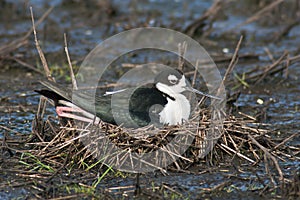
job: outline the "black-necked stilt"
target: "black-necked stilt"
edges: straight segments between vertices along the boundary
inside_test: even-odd
[[[220,99],[220,98],[203,93],[191,87],[188,83],[183,73],[178,70],[168,69],[159,73],[156,77],[153,84],[138,88],[134,91],[130,97],[129,106],[129,111],[131,119],[139,126],[146,126],[152,121],[153,116],[157,118],[156,121],[161,124],[166,125],[179,125],[188,120],[191,112],[191,106],[190,102],[183,92],[188,91],[213,98]],[[117,109],[117,115],[112,113],[111,99],[113,95],[122,95],[127,89],[107,93],[101,97],[94,97],[90,94],[83,91],[76,91],[73,95],[65,89],[59,87],[56,83],[45,81],[41,83],[48,88],[35,91],[55,101],[57,116],[71,118],[83,121],[91,121],[95,120],[93,112],[94,111],[97,117],[106,122],[116,124],[115,118],[123,119],[123,126],[131,126],[131,123],[127,124],[127,119],[128,115],[122,116],[124,112],[121,97]],[[160,105],[154,114],[150,110],[155,105]],[[90,100],[95,98],[93,102]],[[95,105],[91,104],[95,101]]]

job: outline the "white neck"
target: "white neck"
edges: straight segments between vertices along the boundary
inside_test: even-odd
[[[184,75],[179,82],[178,84],[171,86],[166,85],[162,83],[157,83],[156,85],[157,89],[166,94],[170,96],[171,97],[167,97],[167,101],[168,101],[163,110],[159,113],[160,117],[160,123],[162,123],[168,125],[180,125],[184,122],[188,120],[190,113],[190,103],[188,100],[181,92],[185,91],[186,84]],[[174,100],[170,98],[174,98],[176,100]]]
[[[178,95],[174,96],[175,100],[173,100],[168,97],[167,99],[168,103],[165,106],[163,110],[159,113],[160,117],[160,123],[167,125],[180,125],[184,123],[184,122],[188,120],[190,113],[190,104],[186,97],[185,96],[181,94],[176,94]]]

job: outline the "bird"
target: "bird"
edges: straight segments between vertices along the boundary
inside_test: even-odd
[[[108,123],[120,125],[121,124],[126,127],[143,127],[152,124],[157,124],[170,126],[175,125],[181,125],[189,120],[191,112],[191,103],[185,92],[190,92],[220,100],[221,98],[201,92],[191,87],[182,71],[176,69],[167,68],[158,73],[151,84],[147,84],[137,88],[126,88],[110,92],[107,92],[103,95],[95,95],[83,90],[78,90],[72,94],[72,90],[62,87],[55,82],[45,81],[40,82],[47,88],[34,91],[48,98],[53,100],[56,108],[56,113],[61,117],[75,119],[88,122],[101,120]],[[131,93],[129,100],[121,98]],[[113,98],[115,99],[113,109],[111,103]],[[124,104],[130,104],[127,106]]]

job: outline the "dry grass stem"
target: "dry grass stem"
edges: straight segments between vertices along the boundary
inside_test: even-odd
[[[70,76],[72,81],[72,86],[74,87],[71,87],[75,90],[78,90],[78,88],[75,76],[74,74],[72,65],[71,60],[69,54],[67,42],[66,34],[64,34],[64,38],[65,48],[64,48],[67,58],[70,72]]]
[[[184,32],[188,35],[193,36],[196,32],[199,29],[203,26],[205,25],[205,21],[209,19],[211,19],[211,24],[216,14],[217,16],[218,11],[222,8],[222,1],[218,0],[216,0],[209,9],[205,12],[204,13],[201,17],[197,19],[189,25],[187,27],[183,32]]]
[[[253,22],[256,21],[265,15],[269,13],[281,3],[285,1],[283,0],[278,0],[274,1],[269,4],[254,14],[249,18],[245,21],[235,27],[235,29],[245,25]]]
[[[28,38],[29,38],[31,34],[34,29],[32,27],[24,36],[5,45],[2,45],[0,48],[0,55],[7,55],[12,52],[24,45],[28,43]],[[50,7],[37,22],[36,25],[37,26],[44,21],[46,17],[50,14],[53,8],[54,7]]]
[[[240,38],[235,49],[235,51],[233,55],[229,65],[223,78],[222,84],[224,84],[228,78],[229,75],[233,73],[232,72],[238,61],[238,54],[243,38],[243,36],[240,36]]]
[[[178,45],[178,68],[179,70],[183,71],[183,69],[185,61],[184,58],[185,60],[185,56],[187,49],[187,44],[185,40],[182,44],[180,42]]]
[[[42,66],[43,65],[46,76],[49,79],[47,80],[55,81],[53,77],[51,75],[46,59],[42,50],[40,46],[37,38],[36,27],[34,20],[33,11],[31,6],[30,8],[31,17],[32,23],[32,27],[34,35],[35,42],[36,48],[38,51],[38,53],[42,62]],[[49,13],[51,11],[50,9]]]

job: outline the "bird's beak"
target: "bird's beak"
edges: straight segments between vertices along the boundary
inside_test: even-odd
[[[199,94],[203,96],[204,96],[215,99],[220,100],[222,100],[222,98],[208,94],[202,92],[197,90],[198,89],[191,88],[193,87],[186,86],[185,88],[186,90],[194,93]]]

